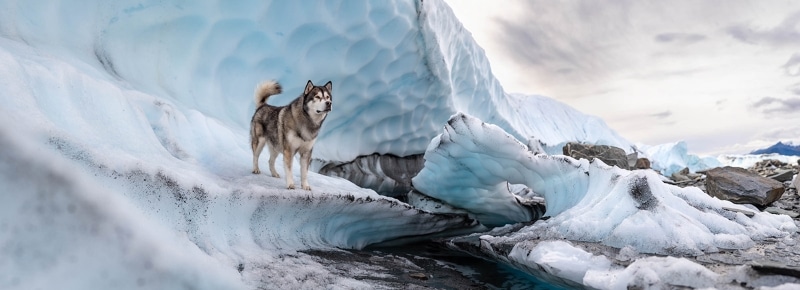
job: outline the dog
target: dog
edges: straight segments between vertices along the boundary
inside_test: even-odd
[[[328,114],[332,109],[332,82],[328,82],[323,86],[315,86],[309,79],[302,94],[286,106],[273,106],[266,103],[270,96],[282,93],[282,86],[276,81],[265,81],[256,86],[255,94],[256,110],[252,118],[250,135],[253,154],[253,174],[260,174],[258,160],[265,144],[269,150],[269,167],[272,177],[281,178],[276,171],[274,163],[278,154],[283,153],[284,169],[288,189],[296,189],[292,173],[292,161],[295,154],[299,152],[301,169],[301,187],[305,190],[311,190],[307,180],[308,169],[311,159],[313,147],[322,125]]]

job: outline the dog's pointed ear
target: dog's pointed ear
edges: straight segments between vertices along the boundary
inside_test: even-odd
[[[304,94],[308,94],[313,88],[314,86],[311,80],[310,79],[307,83],[307,84],[304,90]]]
[[[332,91],[332,83],[333,82],[329,81],[323,86],[330,92]]]

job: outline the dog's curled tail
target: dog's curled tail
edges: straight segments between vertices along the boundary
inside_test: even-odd
[[[277,81],[273,80],[267,80],[269,81],[264,81],[257,85],[255,91],[255,102],[258,107],[266,103],[266,101],[270,96],[280,94],[282,91],[282,87]]]

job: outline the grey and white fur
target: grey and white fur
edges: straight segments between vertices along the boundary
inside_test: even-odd
[[[292,161],[295,153],[299,153],[301,169],[301,187],[305,190],[311,190],[307,177],[313,147],[323,122],[332,108],[331,81],[327,82],[324,86],[315,86],[309,79],[302,94],[286,106],[273,106],[266,103],[269,97],[281,93],[283,88],[277,81],[264,81],[256,87],[255,94],[256,110],[252,118],[250,135],[253,154],[253,174],[259,174],[258,158],[266,144],[270,151],[269,164],[270,173],[274,177],[280,177],[275,168],[274,164],[278,154],[283,153],[284,169],[288,189],[294,189],[295,185],[292,173]]]

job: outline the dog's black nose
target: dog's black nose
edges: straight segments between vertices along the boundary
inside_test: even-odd
[[[327,110],[331,110],[332,106],[332,105],[331,101],[327,101],[326,104],[326,108]]]

